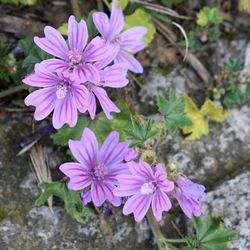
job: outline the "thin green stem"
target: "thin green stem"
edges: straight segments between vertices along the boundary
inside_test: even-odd
[[[80,21],[82,17],[82,15],[81,10],[79,5],[78,0],[71,0],[71,2],[72,10],[78,21]]]
[[[173,239],[165,238],[165,241],[171,243],[184,243],[187,242],[183,239]]]
[[[102,0],[97,0],[97,4],[98,10],[104,12],[104,8]]]
[[[103,0],[103,1],[107,8],[108,7],[109,9],[109,4],[107,0]]]
[[[24,89],[26,89],[29,87],[26,85],[22,84],[17,86],[16,86],[8,89],[1,92],[0,93],[0,98],[2,98],[15,93],[20,91]]]
[[[158,249],[161,250],[171,250],[173,249],[169,247],[165,240],[165,238],[162,233],[159,227],[159,225],[154,218],[154,217],[151,210],[149,210],[147,214],[147,218],[152,230],[157,243]]]

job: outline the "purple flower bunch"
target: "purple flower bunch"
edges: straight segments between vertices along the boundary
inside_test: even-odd
[[[59,169],[70,178],[68,185],[69,188],[75,190],[82,190],[81,197],[84,205],[92,201],[95,206],[101,206],[107,201],[116,207],[121,205],[124,200],[123,214],[126,215],[133,213],[134,217],[137,222],[141,221],[145,216],[151,207],[154,216],[157,221],[161,220],[163,211],[169,211],[172,206],[170,198],[176,198],[183,211],[190,219],[192,215],[201,216],[201,202],[206,198],[204,186],[194,183],[186,178],[181,176],[174,176],[173,180],[168,180],[166,171],[161,164],[157,164],[152,167],[144,161],[134,162],[138,155],[135,150],[129,149],[130,141],[119,142],[119,133],[115,131],[110,133],[99,150],[97,140],[93,132],[89,129],[85,127],[82,137],[80,141],[69,140],[69,147],[73,155],[78,163],[71,162],[62,164]]]
[[[53,110],[53,126],[57,129],[61,128],[65,123],[74,128],[77,122],[78,112],[82,113],[89,112],[91,118],[94,119],[96,112],[96,100],[98,100],[104,112],[108,119],[112,119],[111,112],[120,112],[117,106],[112,102],[104,88],[106,87],[115,88],[120,88],[124,87],[128,84],[127,71],[130,70],[136,73],[142,73],[143,69],[140,63],[134,58],[132,54],[136,53],[145,47],[143,39],[148,30],[144,27],[133,27],[122,32],[125,23],[122,9],[117,7],[117,1],[113,1],[110,19],[104,12],[97,12],[93,14],[93,21],[101,36],[97,36],[88,42],[88,31],[86,23],[82,20],[78,23],[73,15],[69,17],[68,24],[68,41],[66,41],[58,31],[52,27],[46,26],[44,30],[45,37],[40,38],[35,36],[34,41],[41,49],[55,57],[56,58],[45,60],[35,66],[35,72],[23,79],[24,83],[31,86],[41,88],[31,93],[25,100],[25,104],[35,106],[36,108],[34,116],[36,120],[41,120],[48,116]]]

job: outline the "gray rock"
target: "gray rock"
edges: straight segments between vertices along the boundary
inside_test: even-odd
[[[241,250],[245,250],[250,249],[250,190],[250,170],[238,176],[234,179],[225,182],[215,190],[208,193],[208,199],[204,206],[204,214],[213,214],[219,216],[223,219],[225,226],[229,228],[234,228],[238,233],[238,239],[232,242],[231,247]]]
[[[235,174],[245,168],[249,168],[250,162],[250,106],[246,104],[239,109],[235,109],[231,110],[231,116],[226,119],[223,123],[215,123],[209,120],[209,127],[210,131],[208,136],[204,136],[200,140],[192,141],[186,141],[181,136],[174,138],[169,134],[158,146],[158,155],[166,162],[172,162],[176,164],[179,170],[184,172],[189,177],[205,184],[210,188],[219,183],[227,178],[231,178]]]

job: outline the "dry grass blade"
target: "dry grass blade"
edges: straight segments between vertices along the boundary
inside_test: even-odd
[[[154,25],[155,23],[156,28],[163,37],[167,40],[174,46],[178,49],[178,50],[183,56],[186,55],[186,61],[189,62],[192,67],[196,72],[199,77],[203,80],[204,84],[208,87],[210,86],[210,83],[212,79],[212,77],[210,73],[201,62],[195,55],[189,52],[187,55],[185,50],[179,47],[176,41],[177,39],[172,36],[167,35],[174,32],[171,32],[168,27],[158,20],[157,19],[153,19]]]
[[[172,24],[176,26],[178,28],[179,28],[184,37],[185,41],[185,52],[184,56],[183,61],[185,61],[188,55],[189,43],[187,35],[184,29],[181,25],[177,23],[172,21]]]
[[[48,182],[52,182],[51,174],[50,169],[48,165],[48,160],[47,155],[43,147],[39,144],[37,144],[31,149],[30,156],[33,166],[34,171],[37,179],[39,183],[43,182],[44,181]],[[53,214],[53,207],[52,209],[53,201],[53,197],[50,197],[48,200],[48,204],[51,211]]]

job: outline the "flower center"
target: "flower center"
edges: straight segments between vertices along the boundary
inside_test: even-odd
[[[57,87],[56,94],[57,98],[59,99],[63,99],[66,95],[68,91],[68,87],[64,85],[60,85]]]
[[[74,66],[79,65],[82,61],[83,57],[82,53],[74,52],[71,50],[68,55],[69,56],[69,60],[68,62],[70,66]]]
[[[147,182],[149,183],[145,183],[141,186],[140,190],[141,194],[147,194],[147,195],[152,193],[154,192],[156,188],[154,184],[151,182]]]
[[[115,35],[117,36],[112,37],[110,41],[112,43],[120,43],[120,39],[121,40],[119,36],[120,35]]]
[[[56,95],[58,99],[62,99],[66,97],[67,93],[67,92],[71,90],[71,84],[70,82],[66,80],[62,80],[58,85],[57,87],[56,94]]]
[[[104,164],[100,164],[96,166],[95,167],[92,173],[93,180],[104,180],[104,178],[107,174],[108,173],[108,169]]]

